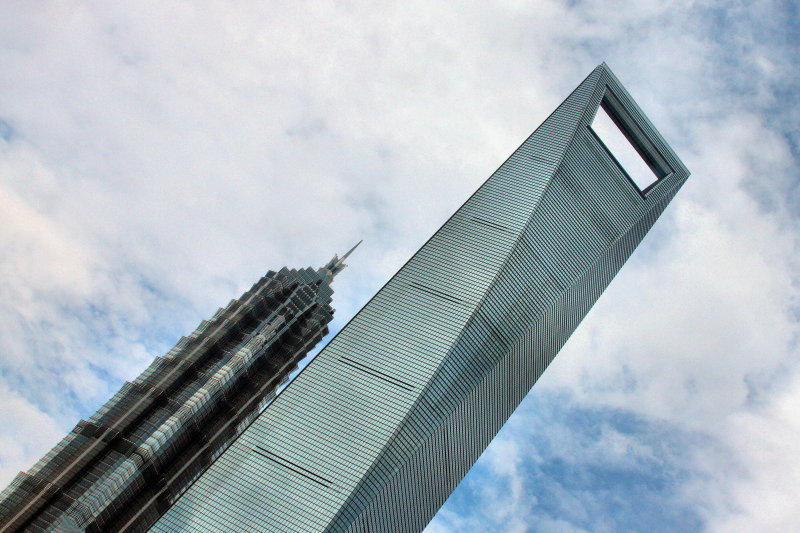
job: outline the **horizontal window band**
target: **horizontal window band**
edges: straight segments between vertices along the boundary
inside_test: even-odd
[[[340,357],[339,361],[351,367],[383,380],[391,384],[410,391],[414,391],[414,387],[410,384],[404,381],[372,368],[345,357]]]
[[[512,233],[511,229],[504,226],[488,220],[478,217],[473,216],[472,219],[474,221],[485,226],[490,227],[497,230],[505,232]]]
[[[415,282],[410,282],[409,286],[451,302],[452,303],[463,304],[466,303],[462,300],[451,296],[435,289],[430,288]]]
[[[260,446],[256,446],[253,450],[255,453],[269,460],[310,480],[327,488],[329,488],[333,482],[315,473],[273,453]]]

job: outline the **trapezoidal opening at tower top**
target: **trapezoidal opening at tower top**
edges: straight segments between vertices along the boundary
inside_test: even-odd
[[[607,88],[593,120],[589,127],[617,165],[643,195],[660,180],[673,172],[664,159],[616,97]]]

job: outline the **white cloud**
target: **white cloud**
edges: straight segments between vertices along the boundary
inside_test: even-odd
[[[51,447],[53,443],[62,438],[67,426],[63,423],[55,420],[20,396],[7,388],[4,384],[0,384],[0,415],[3,419],[2,429],[0,429],[0,477],[8,484],[21,470],[30,468],[32,457],[36,460]]]
[[[795,375],[790,383],[776,391],[766,404],[756,408],[732,413],[721,422],[721,430],[727,435],[726,444],[730,451],[734,469],[716,457],[703,457],[708,476],[689,486],[688,492],[708,503],[709,531],[718,532],[753,531],[791,531],[795,526],[798,507],[800,503],[797,488],[800,484],[800,468],[794,459],[800,452],[800,421],[797,416],[800,405],[800,376]]]
[[[736,6],[674,2],[507,2],[500,4],[301,4],[139,3],[135,8],[77,2],[0,5],[0,121],[0,386],[10,405],[24,405],[41,430],[28,430],[4,407],[5,427],[18,427],[16,444],[0,458],[0,485],[10,481],[14,470],[32,464],[78,416],[88,414],[121,383],[271,267],[318,265],[363,237],[365,242],[335,286],[339,323],[350,317],[542,119],[600,60],[606,60],[695,174],[538,386],[547,394],[568,390],[579,408],[614,409],[703,438],[692,443],[694,454],[669,458],[696,473],[684,490],[698,490],[697,505],[712,530],[762,523],[766,532],[800,508],[789,496],[798,476],[780,460],[796,452],[790,406],[794,400],[796,317],[796,153],[792,130],[798,111],[785,99],[797,85],[790,25],[771,1]],[[525,488],[526,464],[557,458],[579,468],[609,461],[629,470],[661,460],[650,440],[607,426],[592,443],[569,447],[575,432],[553,428],[563,444],[540,459],[519,436],[502,438],[487,452],[486,497],[495,501],[493,523],[512,529],[536,520],[540,531],[579,527],[563,516],[538,516],[530,510],[537,497]],[[603,503],[561,487],[558,494],[568,512],[600,512]],[[448,506],[441,518],[457,532],[486,523]],[[728,475],[716,482],[703,458],[718,456]]]

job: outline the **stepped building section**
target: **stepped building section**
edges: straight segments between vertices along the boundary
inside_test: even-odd
[[[0,531],[146,531],[258,415],[298,363],[328,332],[327,325],[333,316],[331,281],[345,265],[336,257],[323,268],[271,271],[240,298],[229,303],[166,354],[157,358],[136,380],[127,384],[89,419],[82,421],[28,472],[20,473],[0,497]]]

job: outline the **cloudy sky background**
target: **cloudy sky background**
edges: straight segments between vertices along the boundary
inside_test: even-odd
[[[135,2],[129,8],[112,2],[0,2],[0,487],[29,467],[74,425],[220,306],[246,289],[271,267],[320,265],[361,238],[365,240],[334,285],[337,331],[597,64],[605,60],[694,174],[513,417],[427,529],[429,533],[453,531],[787,531],[795,528],[800,510],[800,362],[798,358],[798,167],[800,162],[798,8],[794,2],[599,2],[406,2],[378,7],[370,3]]]

